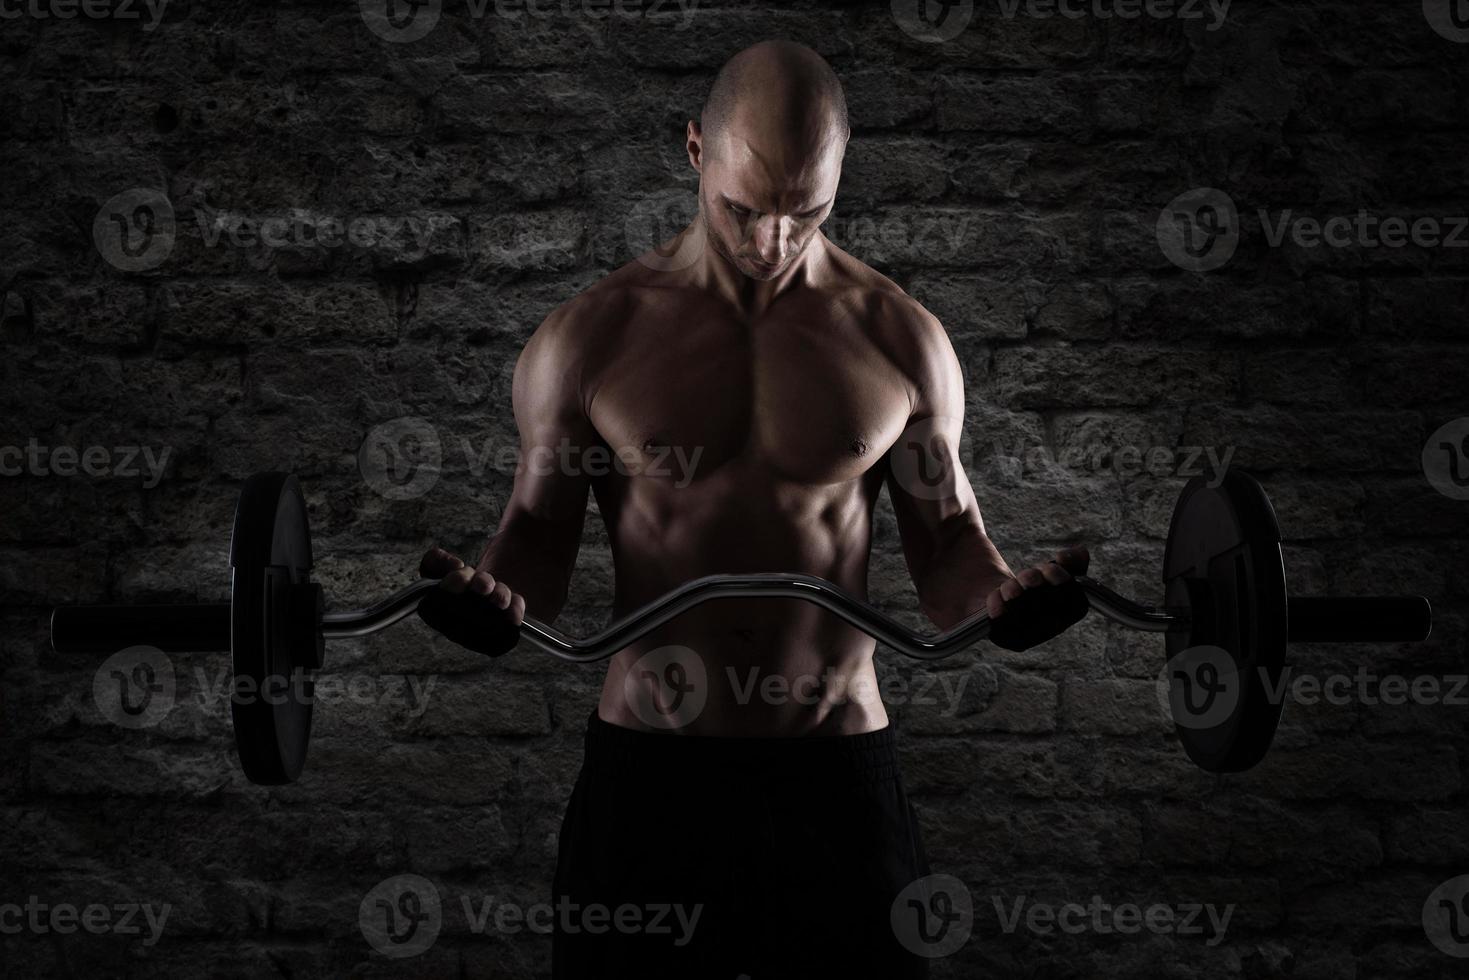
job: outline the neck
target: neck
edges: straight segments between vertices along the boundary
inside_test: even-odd
[[[813,274],[825,257],[826,239],[820,232],[816,233],[797,257],[774,278],[767,280],[751,278],[742,272],[716,248],[700,215],[684,233],[684,237],[696,236],[703,239],[704,246],[697,261],[689,270],[693,278],[700,287],[727,301],[747,316],[757,316],[787,292],[810,282]]]

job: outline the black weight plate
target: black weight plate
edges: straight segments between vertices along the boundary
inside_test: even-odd
[[[253,474],[245,483],[237,506],[231,544],[232,595],[231,636],[235,691],[232,700],[232,717],[241,768],[253,783],[275,785],[294,781],[303,767],[309,741],[312,712],[315,635],[291,609],[293,585],[308,582],[313,556],[304,499],[297,478],[287,473]]]
[[[1288,635],[1288,601],[1278,522],[1265,490],[1248,475],[1230,469],[1214,488],[1215,478],[1196,477],[1185,486],[1171,519],[1163,571],[1167,605],[1190,606],[1193,620],[1189,633],[1167,633],[1170,697],[1176,731],[1191,761],[1210,772],[1237,772],[1251,768],[1265,756],[1273,740],[1284,703],[1280,695]]]

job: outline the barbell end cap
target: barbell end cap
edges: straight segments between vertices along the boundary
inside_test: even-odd
[[[1429,600],[1422,596],[1375,597],[1292,597],[1288,605],[1289,642],[1355,643],[1423,642],[1431,635],[1433,615]]]

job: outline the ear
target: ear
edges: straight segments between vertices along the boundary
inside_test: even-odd
[[[698,172],[702,173],[702,165],[703,161],[702,148],[703,137],[700,123],[696,120],[691,119],[687,124],[686,139],[686,148],[691,166]]]

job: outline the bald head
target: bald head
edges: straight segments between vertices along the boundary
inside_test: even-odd
[[[700,174],[699,192],[701,220],[713,250],[747,278],[774,280],[806,253],[834,205],[849,132],[845,99],[839,82],[829,65],[812,49],[787,41],[765,41],[737,53],[719,71],[699,121],[689,121],[686,142],[690,163]]]
[[[790,41],[772,40],[756,44],[732,56],[719,71],[702,111],[700,121],[707,152],[719,155],[728,139],[757,146],[779,144],[788,152],[819,153],[832,143],[844,144],[849,134],[846,100],[839,80],[825,60],[811,48]]]

